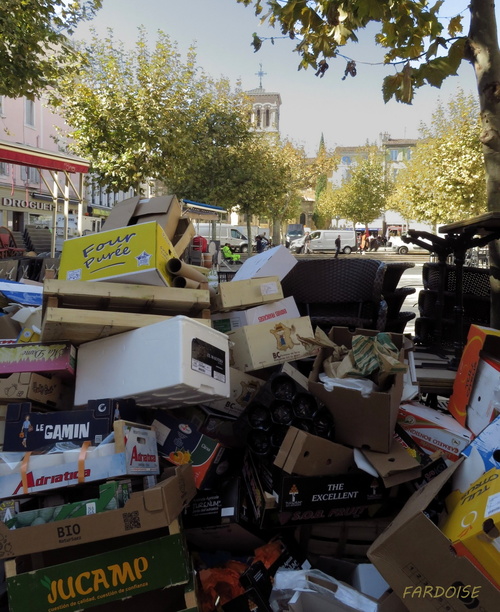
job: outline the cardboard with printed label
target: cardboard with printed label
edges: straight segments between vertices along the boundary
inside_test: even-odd
[[[138,405],[156,407],[176,407],[229,397],[229,343],[226,335],[184,315],[179,315],[167,320],[113,336],[82,344],[79,348],[78,367],[75,384],[75,406],[85,406],[89,400],[109,397],[134,399]]]
[[[416,491],[396,517],[382,534],[378,537],[368,550],[367,556],[403,602],[411,611],[426,612],[436,612],[436,605],[446,605],[451,612],[469,612],[473,609],[487,611],[496,609],[500,600],[500,592],[467,558],[457,556],[450,545],[450,541],[429,516],[428,510],[436,497],[446,490],[448,482],[463,459],[460,459],[434,478],[425,486]]]
[[[191,464],[193,471],[196,487],[200,489],[212,488],[220,480],[226,477],[229,469],[229,462],[230,450],[226,448],[216,440],[199,432],[195,424],[184,419],[176,418],[163,410],[157,410],[152,423],[152,427],[156,435],[156,440],[159,454],[175,465]]]
[[[230,366],[229,373],[230,394],[228,398],[211,402],[209,401],[204,403],[214,409],[234,417],[239,417],[253,400],[264,383],[262,379],[250,375],[234,368]]]
[[[56,376],[50,377],[41,375],[34,372],[25,372],[21,373],[13,373],[9,375],[0,376],[0,401],[29,401],[34,402],[51,407],[56,407],[60,399],[62,392],[62,381]]]
[[[225,333],[247,325],[253,325],[265,322],[300,317],[300,313],[292,296],[272,303],[244,310],[231,311],[223,313],[213,314],[211,317],[213,327]]]
[[[0,498],[7,498],[37,493],[44,491],[83,483],[132,475],[157,475],[159,471],[159,463],[155,432],[149,426],[121,421],[115,421],[113,426],[114,430],[114,442],[105,440],[97,447],[90,447],[88,442],[84,442],[80,448],[58,451],[57,447],[52,448],[53,452],[42,454],[26,452],[0,452]]]
[[[499,571],[500,567],[500,552],[498,548],[498,540],[500,524],[500,470],[494,468],[481,475],[464,494],[454,490],[446,499],[446,503],[449,514],[441,527],[443,534],[450,539],[457,554],[467,558],[500,590],[500,583]]]
[[[161,286],[172,286],[172,277],[166,268],[167,261],[178,256],[173,246],[160,225],[155,221],[87,235],[64,242],[58,279],[80,281],[106,281]]]
[[[32,451],[61,442],[70,442],[79,445],[88,440],[95,446],[99,445],[113,430],[114,416],[114,408],[108,403],[101,402],[98,406],[90,409],[57,411],[58,412],[40,412],[32,409],[31,403],[27,402],[8,403],[5,426],[4,451],[9,452],[19,452]],[[124,413],[122,418],[126,418]]]
[[[182,524],[188,541],[203,550],[252,551],[266,542],[266,534],[256,528],[250,505],[246,499],[247,493],[241,478],[235,478],[225,482],[223,486],[213,490],[199,491],[189,505],[184,509]]]
[[[77,350],[70,342],[47,342],[45,343],[25,343],[5,345],[0,345],[0,375],[21,372],[33,372],[57,375],[61,378],[73,378],[75,373]]]
[[[271,321],[243,327],[230,332],[226,335],[233,344],[231,348],[231,365],[244,372],[257,370],[281,364],[288,361],[293,361],[313,356],[318,353],[318,347],[308,342],[314,335],[309,316],[302,317],[275,322]]]
[[[484,356],[481,352],[473,386],[471,391],[467,408],[466,426],[474,435],[478,435],[500,412],[500,361]]]
[[[431,408],[417,402],[406,402],[401,404],[398,415],[398,423],[417,443],[424,451],[430,454],[440,451],[448,463],[458,460],[461,452],[472,440],[473,436],[469,430],[458,423],[454,418],[447,414],[441,413]]]
[[[118,203],[113,207],[104,224],[102,230],[106,232],[110,230],[147,223],[154,222],[158,223],[163,229],[167,237],[171,240],[174,238],[182,214],[180,203],[175,195],[166,195],[166,196],[147,198],[136,196]]]
[[[219,284],[218,293],[214,299],[213,309],[215,312],[236,309],[242,309],[262,304],[275,302],[284,298],[280,281],[277,276],[269,276],[260,278],[237,281],[232,281]]]
[[[34,525],[21,529],[10,530],[4,523],[0,521],[0,537],[4,545],[0,550],[0,560],[55,549],[60,549],[77,545],[126,536],[163,528],[171,524],[195,496],[196,490],[191,466],[185,465],[164,469],[161,482],[145,490],[134,492],[122,508],[74,518],[70,517],[56,522]]]
[[[242,473],[249,495],[249,499],[258,524],[262,527],[287,527],[298,525],[356,519],[387,515],[394,513],[393,492],[384,488],[382,481],[359,470],[354,469],[346,473],[328,476],[305,476],[291,475],[275,468],[271,468],[248,453],[245,456]]]
[[[84,609],[91,608],[99,604],[108,604],[113,601],[115,609],[120,609],[120,601],[133,595],[139,595],[157,589],[167,589],[176,585],[187,584],[190,578],[190,563],[184,540],[180,532],[132,544],[123,543],[123,547],[113,548],[104,545],[101,553],[88,556],[77,556],[69,561],[43,567],[35,566],[28,571],[13,575],[10,570],[7,585],[10,612],[20,612],[28,609],[32,612],[52,612],[65,609]],[[66,591],[65,585],[79,585]],[[100,579],[96,580],[94,575],[99,575]]]
[[[448,403],[448,410],[453,416],[462,426],[466,426],[467,414],[467,408],[473,387],[477,369],[479,365],[481,351],[482,353],[493,357],[500,358],[500,330],[482,326],[471,324],[469,330],[465,347],[464,347],[453,385],[453,391]]]

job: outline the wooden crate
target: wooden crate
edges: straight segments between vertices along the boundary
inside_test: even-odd
[[[210,326],[210,299],[208,290],[150,286],[107,282],[69,281],[46,279],[44,282],[41,338],[43,342],[66,339],[75,345],[120,333],[155,323],[177,315],[184,315],[198,319]]]

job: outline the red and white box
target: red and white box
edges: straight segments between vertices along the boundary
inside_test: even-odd
[[[441,413],[436,410],[416,402],[401,403],[398,415],[398,423],[417,443],[424,451],[430,454],[440,451],[448,464],[458,460],[462,451],[472,440],[474,436],[469,430],[458,423],[452,416]]]

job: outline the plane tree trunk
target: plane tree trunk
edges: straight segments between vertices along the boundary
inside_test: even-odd
[[[500,55],[494,2],[490,0],[471,0],[470,5],[471,18],[469,36],[468,58],[474,67],[478,91],[482,125],[481,138],[485,164],[487,187],[488,211],[500,212]],[[490,322],[492,327],[500,329],[500,240],[494,240],[489,244],[491,293],[491,313]]]

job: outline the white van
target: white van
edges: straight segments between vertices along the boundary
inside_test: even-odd
[[[423,251],[422,247],[413,243],[407,243],[402,240],[401,236],[391,236],[387,244],[392,250],[402,255],[407,254],[411,251]],[[430,240],[422,239],[422,241],[430,244]]]
[[[349,254],[357,248],[356,235],[354,230],[344,229],[340,230],[336,229],[330,229],[328,230],[317,230],[310,232],[311,241],[310,245],[312,252],[323,252],[336,251],[335,241],[340,234],[341,241],[341,253]],[[303,237],[291,242],[290,249],[297,253],[303,252],[304,241]]]
[[[235,227],[229,224],[224,224],[216,223],[216,234],[215,239],[220,241],[221,245],[222,246],[228,243],[233,251],[244,253],[248,252],[248,238]],[[195,225],[196,232],[208,240],[212,239],[212,223],[201,223]]]

